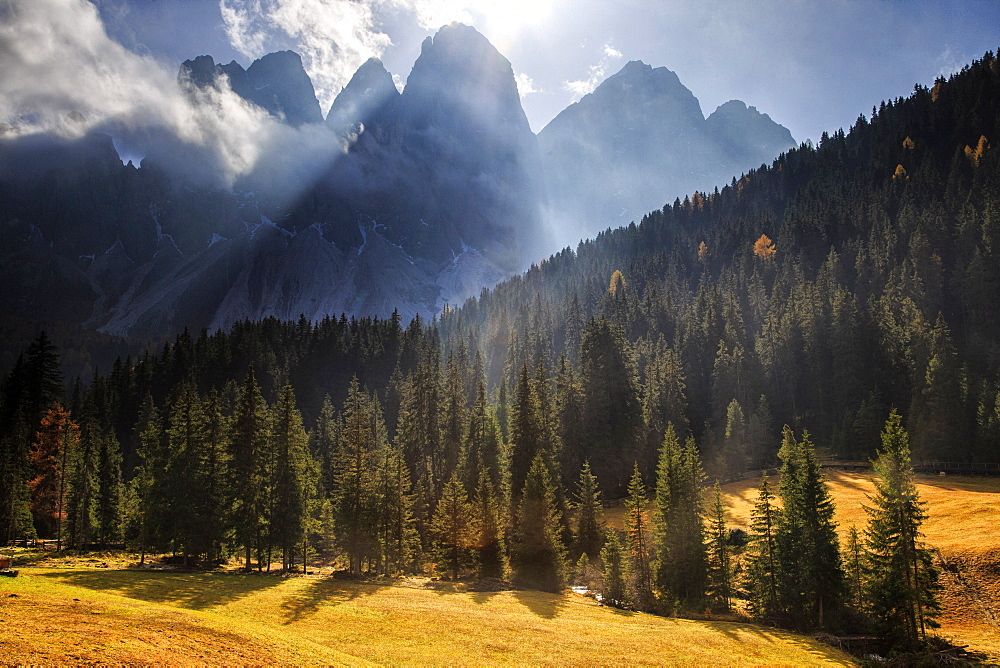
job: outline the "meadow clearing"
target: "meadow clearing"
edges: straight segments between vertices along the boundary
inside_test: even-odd
[[[463,583],[447,583],[425,577],[379,582],[341,580],[329,575],[293,576],[124,569],[127,562],[96,559],[49,561],[22,568],[20,578],[0,578],[0,656],[5,663],[332,664],[587,664],[732,665],[735,656],[746,665],[849,665],[850,657],[809,637],[741,622],[663,618],[607,608],[576,592],[554,595],[531,591],[476,592]],[[917,476],[918,490],[928,509],[924,539],[940,552],[944,589],[941,635],[1000,659],[1000,536],[1000,478]],[[837,521],[843,536],[852,524],[862,528],[866,518],[863,507],[873,489],[869,473],[827,469],[826,475],[837,506]],[[760,479],[751,479],[722,487],[730,525],[746,528]],[[607,509],[608,525],[621,526],[621,508]]]

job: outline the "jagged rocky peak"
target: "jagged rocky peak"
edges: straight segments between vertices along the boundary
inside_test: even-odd
[[[539,133],[538,140],[546,170],[546,181],[551,209],[586,236],[609,226],[623,225],[664,204],[696,191],[728,183],[734,175],[770,160],[794,144],[788,131],[761,113],[740,103],[728,103],[706,120],[696,96],[682,84],[677,75],[665,67],[654,68],[640,61],[631,61],[591,92],[561,112]]]
[[[204,86],[213,85],[221,70],[216,64],[213,57],[209,55],[200,55],[193,59],[186,60],[181,64],[178,76],[182,80],[186,77],[190,82],[198,86]]]
[[[741,147],[746,158],[762,162],[774,157],[782,151],[794,146],[794,141],[788,129],[773,121],[768,114],[759,112],[756,107],[747,105],[739,100],[730,100],[717,108],[708,118],[706,123],[710,130],[724,140],[732,147]]]
[[[396,103],[400,96],[391,75],[378,58],[370,58],[357,71],[349,82],[337,96],[332,104],[326,119],[326,124],[339,134],[345,134],[356,129],[360,126],[368,126],[372,120],[384,115]]]
[[[257,60],[246,70],[247,77],[257,93],[255,102],[272,113],[282,115],[290,125],[297,126],[309,123],[321,123],[323,119],[313,85],[302,64],[300,56],[292,51],[280,51],[268,54]]]
[[[268,54],[255,61],[246,70],[234,60],[226,65],[217,65],[211,56],[204,55],[182,62],[179,76],[198,86],[214,85],[219,76],[226,75],[230,87],[236,94],[295,127],[310,123],[321,123],[323,119],[313,85],[302,64],[300,56],[292,51],[282,51]]]
[[[412,120],[419,124],[439,115],[457,112],[474,123],[500,123],[530,132],[527,119],[521,106],[513,71],[509,61],[480,33],[473,27],[458,23],[453,23],[441,28],[435,36],[426,38],[422,45],[421,52],[408,78],[402,97],[406,101]]]
[[[656,106],[658,112],[682,118],[689,122],[703,121],[704,117],[698,100],[691,91],[682,84],[676,73],[664,67],[655,68],[637,60],[628,62],[621,70],[601,83],[589,97],[595,98],[594,102],[611,103],[617,109],[632,116],[640,115],[646,107]]]

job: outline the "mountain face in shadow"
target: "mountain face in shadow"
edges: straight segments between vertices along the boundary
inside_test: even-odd
[[[178,75],[180,86],[227,88],[274,119],[274,126],[310,139],[323,159],[293,154],[262,161],[227,188],[200,181],[195,163],[188,174],[176,171],[186,161],[166,155],[148,155],[139,167],[121,162],[111,137],[97,133],[73,140],[42,136],[0,138],[0,290],[4,312],[23,319],[83,326],[111,334],[154,336],[184,328],[225,328],[242,319],[356,316],[433,316],[447,303],[458,304],[565,244],[603,228],[629,222],[680,194],[723,183],[793,144],[787,131],[754,109],[734,100],[705,119],[696,98],[667,70],[634,62],[559,115],[536,138],[522,109],[511,65],[475,28],[453,23],[426,40],[401,93],[377,58],[364,63],[334,101],[324,122],[312,84],[298,55],[289,51],[265,55],[246,69],[234,62],[222,66],[206,55],[183,62]],[[553,237],[553,219],[571,221]]]
[[[627,224],[677,198],[727,183],[734,176],[768,161],[795,145],[789,131],[740,101],[727,102],[706,119],[696,98],[671,70],[633,60],[587,95],[558,114],[538,135],[549,195],[550,214],[575,226],[582,237],[592,236],[605,228]]]

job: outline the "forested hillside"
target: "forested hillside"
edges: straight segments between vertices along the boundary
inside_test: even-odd
[[[441,318],[441,333],[448,351],[465,341],[486,351],[490,383],[514,387],[521,365],[556,375],[563,355],[579,382],[580,408],[559,406],[582,417],[564,424],[566,442],[581,444],[586,453],[626,453],[628,448],[658,443],[667,420],[695,435],[708,462],[732,473],[773,463],[777,433],[783,423],[811,431],[818,445],[851,460],[870,458],[883,419],[894,406],[908,419],[917,459],[998,461],[998,305],[993,296],[1000,282],[1000,159],[992,144],[1000,134],[1000,68],[992,53],[930,89],[917,85],[910,98],[887,101],[848,130],[824,134],[818,147],[803,145],[778,158],[773,165],[744,175],[719,192],[698,193],[646,215],[640,223],[612,231],[556,255]],[[603,393],[612,403],[602,408],[591,394],[599,377],[616,386]]]
[[[226,332],[179,335],[159,352],[128,359],[64,397],[58,352],[43,333],[16,363],[0,392],[0,542],[41,536],[74,547],[125,542],[142,551],[171,551],[189,562],[212,564],[237,555],[246,568],[269,568],[275,555],[287,569],[305,552],[339,560],[353,573],[392,574],[434,565],[440,574],[511,578],[523,586],[557,591],[567,580],[567,561],[602,555],[606,601],[642,609],[670,610],[711,600],[728,609],[732,583],[723,511],[705,528],[700,489],[705,477],[727,478],[781,463],[780,514],[764,484],[751,537],[746,594],[752,614],[809,628],[830,627],[849,598],[816,449],[851,459],[871,459],[878,448],[883,514],[874,513],[864,549],[872,556],[872,590],[852,603],[914,641],[925,625],[880,614],[900,573],[922,573],[905,595],[932,620],[933,584],[928,553],[915,541],[923,511],[910,501],[901,515],[892,508],[911,488],[910,447],[915,459],[997,461],[1000,438],[1000,376],[995,291],[1000,285],[1000,161],[990,139],[1000,136],[1000,64],[990,53],[952,77],[888,103],[814,146],[802,145],[717,192],[696,194],[558,254],[433,321],[368,318],[243,322]],[[628,497],[624,547],[600,525],[601,493],[610,498]],[[780,573],[768,569],[773,507]],[[896,515],[906,518],[912,540],[898,551]],[[647,490],[655,487],[655,527],[646,515]]]

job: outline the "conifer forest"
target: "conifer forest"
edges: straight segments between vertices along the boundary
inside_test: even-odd
[[[935,509],[919,501],[913,467],[1000,461],[1000,69],[997,53],[987,53],[958,73],[874,108],[851,126],[798,146],[712,192],[696,192],[549,258],[432,319],[389,317],[241,321],[228,330],[182,331],[165,343],[128,353],[86,377],[65,377],[64,361],[82,354],[41,334],[13,356],[0,388],[0,544],[54,541],[64,550],[129,549],[145,560],[166,553],[188,568],[211,568],[232,560],[248,571],[303,570],[322,561],[356,578],[430,572],[449,580],[469,578],[555,593],[574,583],[596,591],[607,605],[661,614],[741,609],[756,620],[800,631],[876,635],[899,651],[917,650],[937,624],[940,584],[932,552],[921,539],[921,524]],[[822,460],[871,463],[876,484],[864,527],[838,539]],[[717,485],[762,474],[748,531],[728,525]],[[622,531],[608,526],[610,507],[623,512]]]

